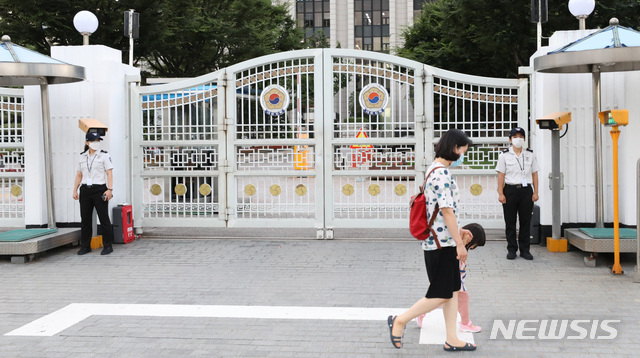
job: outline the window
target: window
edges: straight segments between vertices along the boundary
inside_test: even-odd
[[[297,0],[296,7],[296,15],[298,26],[304,29],[305,39],[324,32],[324,36],[329,40],[330,34],[330,0]]]
[[[355,23],[355,41],[356,47],[364,50],[384,52],[388,53],[390,49],[389,28],[389,0],[355,0],[354,25]]]

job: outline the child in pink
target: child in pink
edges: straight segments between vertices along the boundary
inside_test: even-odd
[[[458,292],[458,311],[461,317],[461,321],[459,325],[458,330],[462,332],[469,332],[476,333],[481,331],[481,327],[473,324],[470,319],[469,314],[469,295],[465,286],[466,272],[466,262],[460,262],[461,288]],[[463,241],[468,252],[479,246],[484,246],[486,239],[484,230],[482,226],[473,222],[463,227],[463,229],[469,230],[471,234],[467,233],[463,237]],[[422,321],[426,314],[416,317],[417,325],[422,328]]]

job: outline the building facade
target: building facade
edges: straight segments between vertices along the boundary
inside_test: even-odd
[[[414,19],[420,14],[424,2],[433,1],[416,0],[274,0],[275,3],[288,3],[291,14],[297,21],[298,26],[304,29],[305,38],[323,34],[329,41],[332,48],[338,47],[392,53],[403,44],[402,31],[413,24]]]

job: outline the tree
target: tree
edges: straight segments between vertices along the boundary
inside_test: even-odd
[[[305,47],[308,48],[330,48],[330,43],[323,29],[320,29],[311,36],[305,39]]]
[[[302,48],[303,33],[296,28],[294,19],[289,15],[286,5],[273,5],[270,0],[45,0],[38,1],[21,0],[0,0],[0,28],[3,34],[10,34],[14,42],[31,48],[42,53],[49,54],[51,45],[81,45],[82,38],[73,27],[73,17],[80,10],[90,10],[99,18],[100,26],[91,37],[91,44],[100,44],[123,50],[123,60],[128,58],[128,38],[123,36],[123,22],[124,10],[133,9],[140,13],[140,38],[134,45],[136,63],[144,62],[156,76],[171,77],[197,76],[252,58],[276,52]]]
[[[530,1],[494,0],[440,0],[433,2],[425,3],[420,18],[404,32],[405,43],[403,48],[398,49],[399,55],[441,68],[471,74],[496,77],[516,77],[520,66],[527,66],[531,55],[536,51],[536,25],[530,22]],[[587,28],[607,27],[611,17],[619,17],[621,26],[638,27],[640,15],[640,2],[627,0],[602,0],[597,2],[594,12],[587,20]],[[577,29],[577,20],[569,13],[567,1],[549,0],[549,22],[543,24],[544,36],[550,36],[554,31]]]
[[[87,10],[93,12],[99,20],[99,27],[90,38],[91,44],[100,44],[119,49],[128,48],[128,42],[122,35],[123,21],[123,12],[127,9],[145,4],[152,6],[153,2],[149,0],[125,0],[119,1],[103,0],[0,0],[0,33],[11,36],[13,42],[50,56],[50,47],[54,45],[82,45],[82,36],[74,29],[73,20],[76,13],[82,10]]]
[[[289,15],[285,5],[273,5],[270,0],[172,0],[162,1],[157,21],[163,25],[158,27],[156,36],[150,40],[147,61],[159,76],[195,76],[219,69],[241,61],[277,52],[302,48],[302,32],[295,27],[295,22]]]

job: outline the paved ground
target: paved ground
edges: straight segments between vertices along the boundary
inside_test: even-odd
[[[446,353],[439,345],[419,345],[420,330],[412,322],[405,331],[404,348],[397,350],[391,347],[385,321],[251,318],[92,316],[51,337],[17,337],[4,334],[73,303],[100,303],[383,308],[388,307],[408,307],[424,294],[427,283],[418,242],[405,240],[340,240],[326,241],[285,239],[156,239],[144,238],[128,245],[117,245],[112,255],[103,257],[96,251],[84,256],[76,256],[76,248],[60,248],[29,264],[12,264],[5,258],[0,261],[0,357],[412,357],[461,355],[479,357],[637,357],[640,346],[636,330],[640,329],[640,284],[632,283],[635,255],[623,255],[623,268],[628,275],[612,276],[607,267],[613,256],[600,255],[598,268],[585,268],[580,252],[550,253],[538,245],[533,248],[535,261],[507,261],[504,242],[494,241],[470,253],[468,287],[471,294],[472,320],[484,330],[474,336],[479,349],[472,353]],[[546,340],[489,339],[494,320],[526,320],[538,320],[622,320],[610,325],[618,331],[616,339]],[[599,330],[597,335],[606,335],[607,331]],[[590,323],[581,326],[590,329]]]

